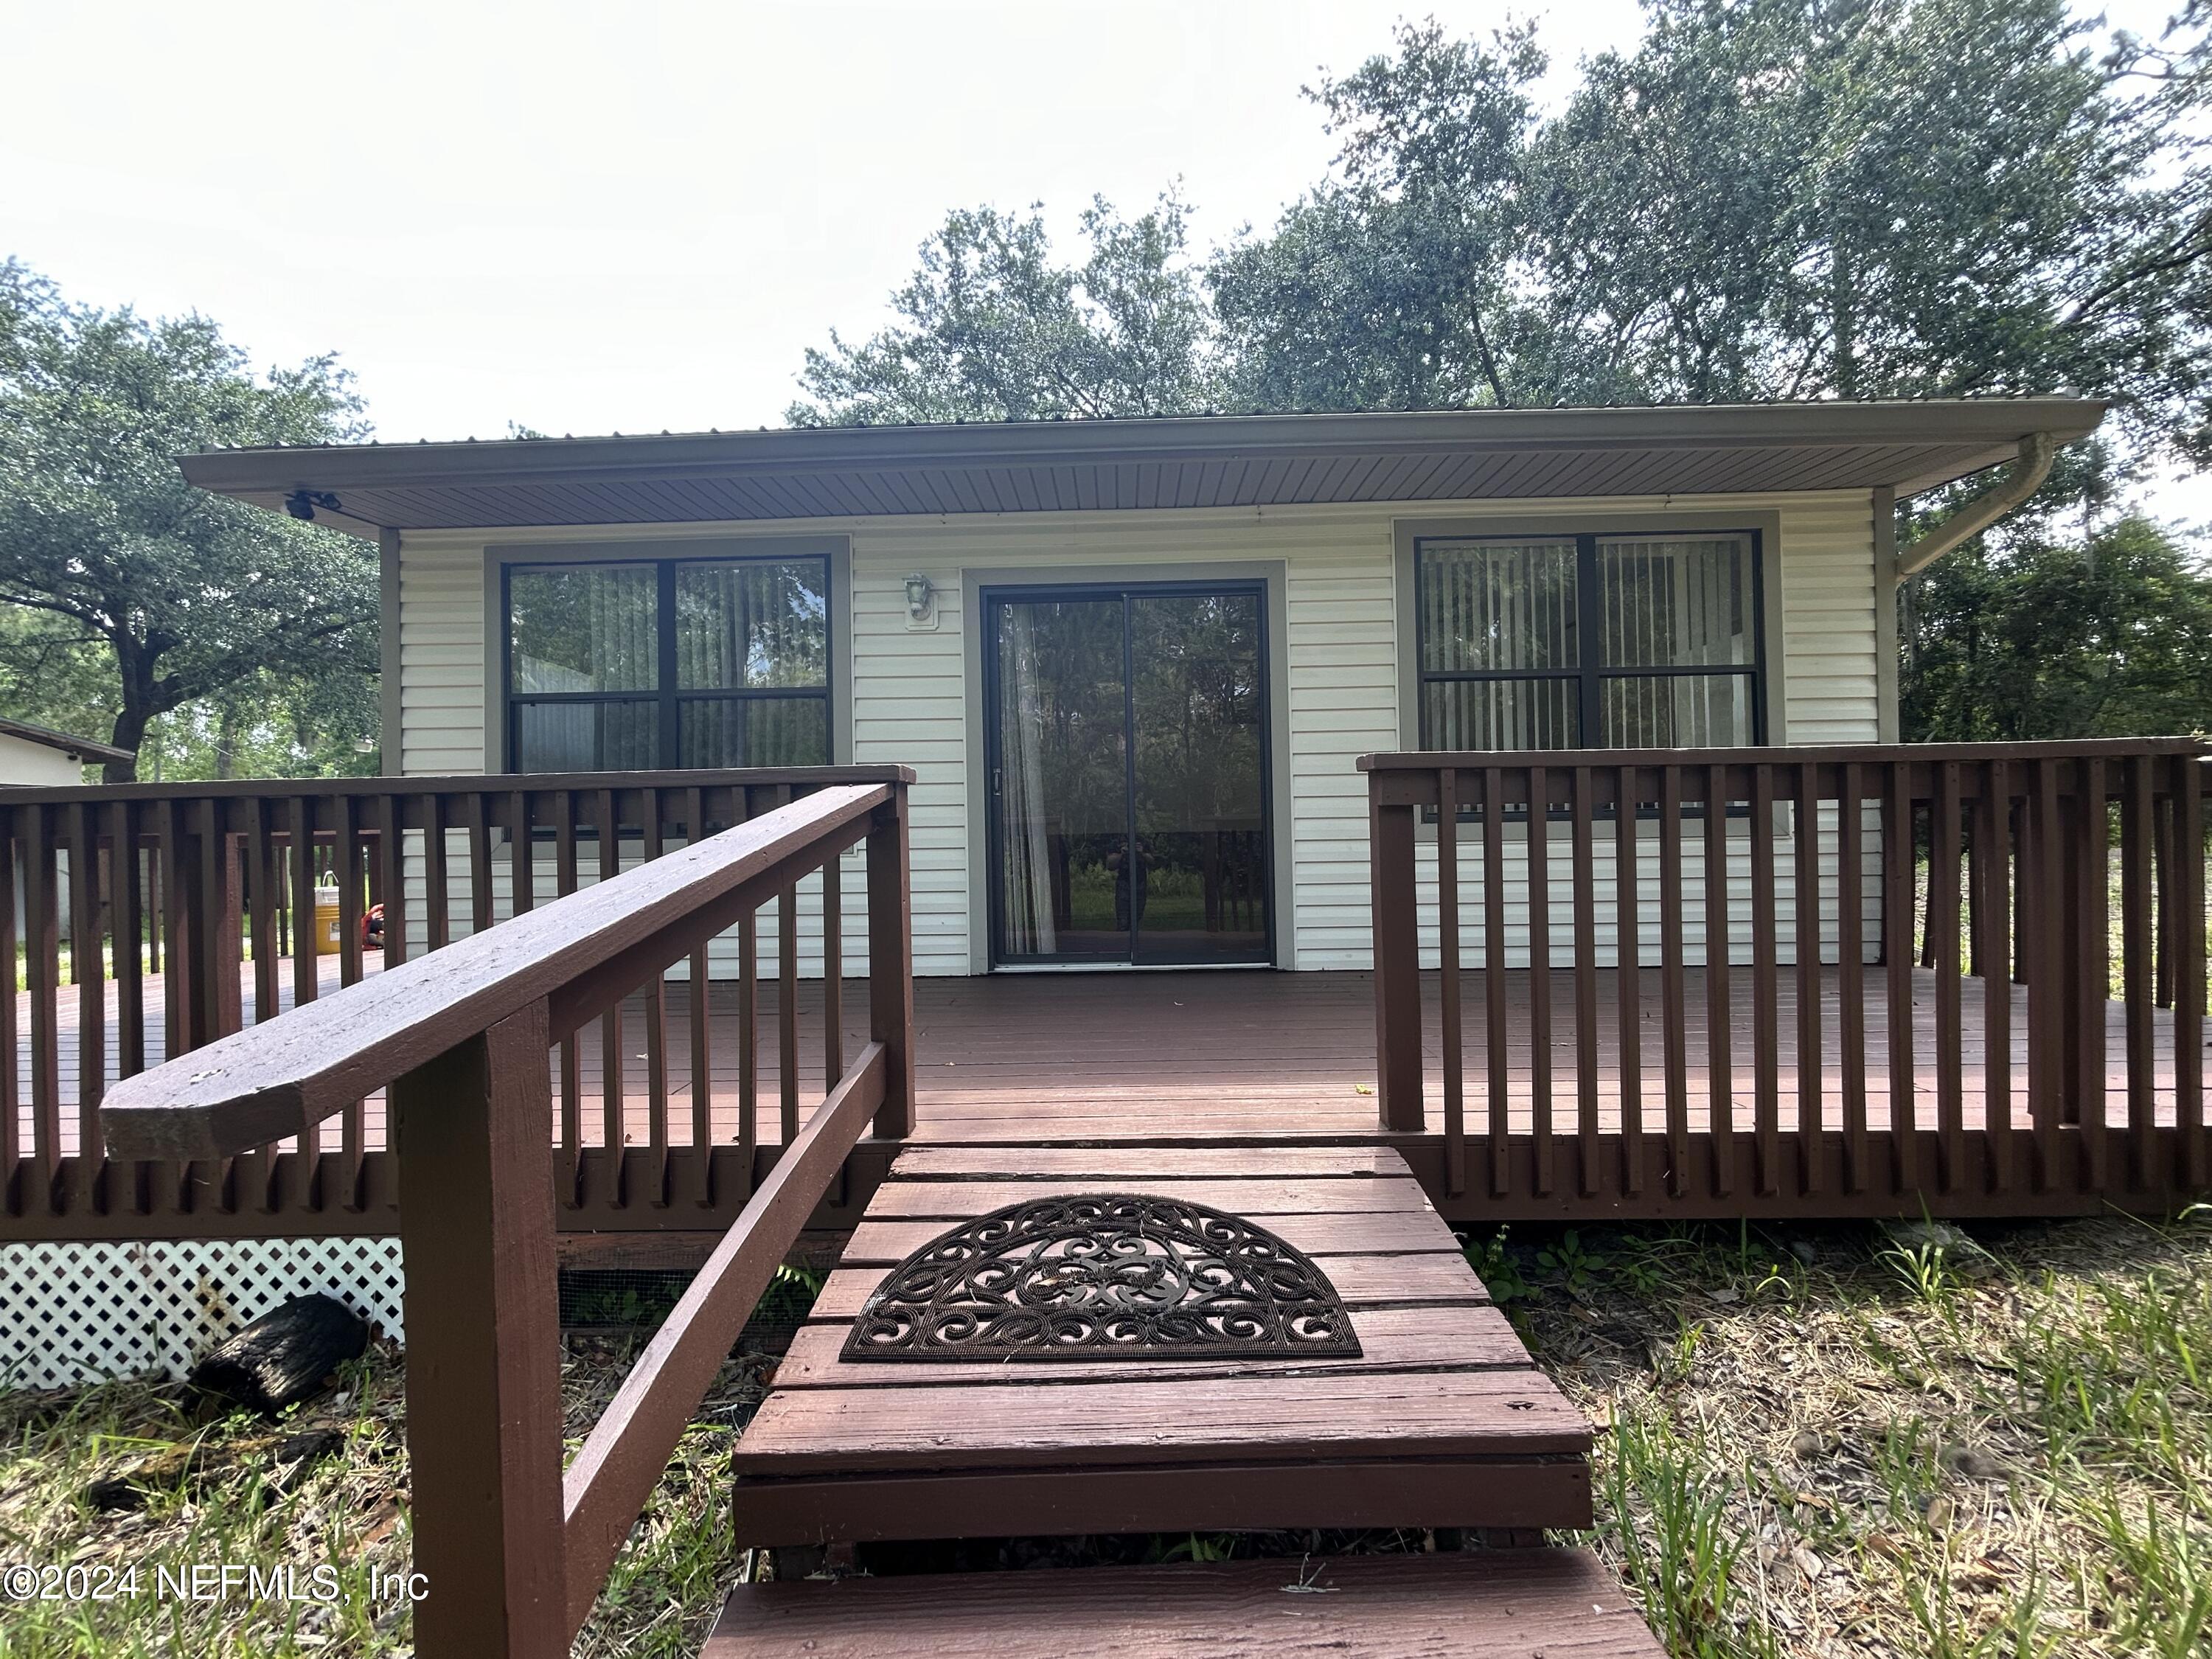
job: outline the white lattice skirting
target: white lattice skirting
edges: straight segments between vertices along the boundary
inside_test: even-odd
[[[181,1378],[207,1349],[293,1296],[321,1291],[345,1303],[386,1338],[401,1339],[403,1276],[400,1242],[391,1237],[260,1241],[20,1243],[0,1245],[0,1388],[63,1388],[128,1376]]]

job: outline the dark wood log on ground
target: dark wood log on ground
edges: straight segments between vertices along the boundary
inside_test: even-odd
[[[316,1394],[340,1364],[360,1357],[368,1343],[368,1327],[344,1304],[324,1294],[297,1297],[246,1326],[198,1362],[188,1379],[195,1387],[252,1409],[272,1414]]]

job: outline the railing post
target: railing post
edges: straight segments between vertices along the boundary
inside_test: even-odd
[[[868,913],[870,1026],[872,1040],[883,1043],[885,1050],[884,1094],[874,1121],[873,1133],[881,1138],[904,1138],[915,1127],[915,1078],[910,843],[908,786],[892,785],[892,799],[875,811],[866,842],[866,896]]]
[[[1424,1128],[1422,1030],[1415,853],[1415,807],[1410,804],[1384,803],[1381,794],[1393,774],[1370,774],[1371,913],[1376,1027],[1377,1087],[1380,1127],[1391,1131],[1416,1132]],[[1485,811],[1495,812],[1495,804],[1486,799]]]
[[[428,1592],[414,1610],[416,1652],[428,1659],[550,1659],[568,1650],[563,1579],[562,1439],[552,1186],[547,1006],[542,1000],[398,1079],[390,1091],[398,1161],[407,1345],[406,1401],[415,1562]]]

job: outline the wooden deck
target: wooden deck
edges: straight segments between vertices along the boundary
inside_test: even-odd
[[[1043,974],[916,981],[919,1142],[1062,1146],[1119,1142],[1194,1146],[1258,1139],[1400,1144],[1433,1191],[1443,1077],[1436,976],[1426,977],[1425,1133],[1392,1136],[1377,1129],[1372,977],[1365,973],[1215,972]],[[588,1027],[576,1041],[576,1145],[643,1148],[656,1143],[644,1005],[633,998],[614,1032]],[[2009,1097],[1992,1115],[1986,1098],[1984,985],[1968,978],[1960,994],[1963,1123],[1972,1133],[1991,1121],[2029,1130],[2027,991],[2011,988]],[[714,1146],[738,1142],[744,1054],[732,986],[710,987],[712,1080],[705,1121]],[[1730,973],[1726,1122],[1746,1138],[1757,1132],[1756,1048],[1749,969]],[[688,986],[679,981],[666,988],[665,1145],[688,1148],[696,1133]],[[1582,1053],[1569,972],[1553,974],[1548,1093],[1560,1143],[1575,1135]],[[1529,1043],[1531,975],[1508,975],[1508,1121],[1517,1157],[1528,1157],[1537,1073]],[[1705,975],[1688,975],[1683,1018],[1683,1098],[1690,1132],[1707,1137],[1715,1117]],[[1594,1030],[1595,1133],[1612,1144],[1623,1127],[1617,974],[1599,975]],[[757,1135],[763,1147],[779,1143],[783,1119],[778,986],[762,984],[754,1049]],[[1878,1139],[1890,1126],[1889,1006],[1882,975],[1866,976],[1863,1018],[1868,1132]],[[1664,1012],[1647,975],[1639,1002],[1638,1099],[1643,1134],[1662,1138],[1668,1124]],[[1917,1126],[1924,1132],[1937,1121],[1936,976],[1914,970],[1911,1007]],[[821,1098],[825,1046],[819,981],[797,987],[795,1114],[801,1121]],[[1821,975],[1820,1121],[1831,1136],[1839,1130],[1843,1021],[1836,971]],[[1795,975],[1779,985],[1776,1079],[1778,1122],[1786,1132],[1801,1119]],[[2125,1007],[2106,1004],[2106,1071],[2113,1121],[2125,1111]],[[2157,1121],[2172,1123],[2172,1018],[2161,1008],[2152,1018]],[[65,988],[58,1010],[62,1098],[75,1103],[80,1048],[76,1002]],[[1470,1133],[1483,1133],[1491,1106],[1484,1045],[1470,1040],[1466,1084]],[[856,1053],[868,1030],[864,986],[843,984],[844,1054]],[[1472,1039],[1486,1029],[1484,975],[1462,976],[1462,1021]],[[372,1096],[363,1114],[362,1146],[386,1146],[382,1098]],[[160,984],[147,990],[149,1057],[161,1054]],[[76,1152],[78,1112],[64,1109],[56,1127],[63,1155]],[[609,1049],[621,1056],[619,1101],[608,1101]],[[112,1018],[103,1047],[107,1077],[118,1074]],[[337,960],[319,963],[325,994],[337,988]],[[342,1124],[321,1126],[325,1152],[343,1146]],[[283,1007],[291,1006],[289,964],[277,977]],[[27,1103],[18,1117],[26,1146],[34,1131]]]
[[[1589,1525],[1588,1424],[1534,1364],[1402,1159],[1389,1148],[1247,1143],[1240,1149],[1132,1145],[1093,1148],[915,1147],[896,1159],[736,1451],[738,1543],[769,1547],[943,1536],[1383,1526],[1526,1528]],[[846,1361],[839,1352],[861,1304],[897,1261],[960,1223],[1028,1199],[1118,1190],[1190,1200],[1255,1222],[1312,1257],[1341,1296],[1364,1352],[1358,1357]]]

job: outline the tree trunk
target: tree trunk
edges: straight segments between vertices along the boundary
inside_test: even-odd
[[[102,782],[111,784],[137,782],[137,754],[143,740],[149,715],[135,700],[126,696],[125,705],[117,715],[109,741],[116,747],[129,751],[130,758],[104,763]]]
[[[109,741],[116,747],[130,752],[131,759],[104,764],[103,782],[112,784],[137,782],[137,758],[151,718],[157,711],[149,663],[139,641],[130,638],[110,636],[118,660],[121,702]]]
[[[226,705],[219,712],[214,757],[215,776],[219,780],[230,780],[236,775],[237,721],[236,711]]]

